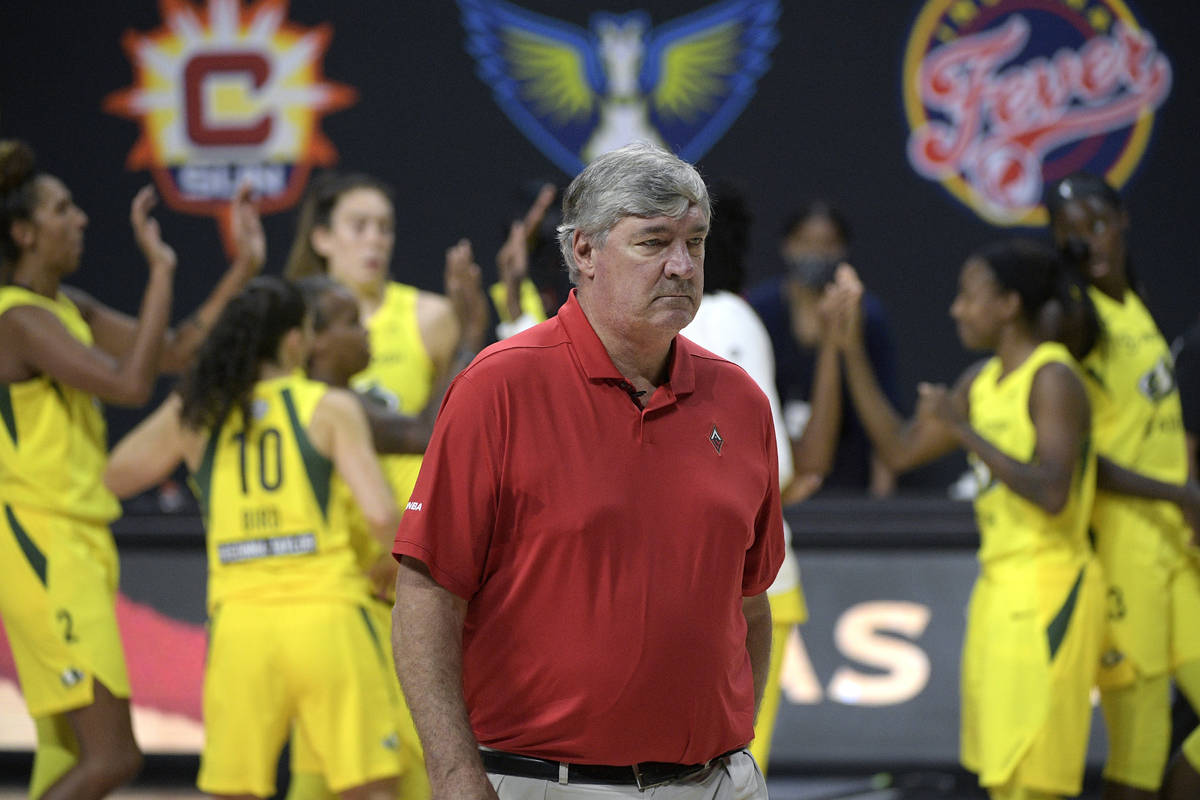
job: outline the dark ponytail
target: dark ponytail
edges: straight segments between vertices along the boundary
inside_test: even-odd
[[[262,364],[275,361],[280,343],[286,333],[303,325],[306,312],[303,296],[292,283],[276,277],[266,276],[253,279],[242,292],[228,303],[200,348],[195,360],[183,378],[179,391],[183,401],[181,418],[185,426],[195,430],[217,429],[235,407],[239,409],[246,424],[251,420],[250,399]]]
[[[31,219],[36,202],[35,169],[35,155],[29,145],[19,140],[0,140],[0,284],[7,284],[13,263],[20,257],[20,248],[12,237],[11,229],[14,221]]]

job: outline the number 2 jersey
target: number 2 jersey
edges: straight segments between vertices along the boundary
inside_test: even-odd
[[[341,600],[361,604],[369,590],[350,540],[349,504],[330,502],[339,489],[332,461],[316,450],[306,434],[316,406],[329,387],[296,374],[257,382],[253,391],[250,426],[244,425],[241,412],[235,408],[207,443],[201,463],[191,477],[205,520],[209,569],[208,605],[210,613],[226,601],[277,602],[296,600]]]
[[[102,483],[107,456],[106,425],[98,400],[92,395],[41,374],[24,381],[0,385],[0,500],[5,504],[28,507],[105,525],[120,516],[120,505],[115,497]],[[74,338],[89,347],[93,342],[91,330],[72,301],[61,293],[53,300],[18,286],[1,286],[0,291],[0,314],[18,306],[35,306],[52,313]]]

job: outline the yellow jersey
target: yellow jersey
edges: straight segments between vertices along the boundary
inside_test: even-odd
[[[392,282],[387,285],[382,304],[366,323],[370,342],[371,360],[367,368],[352,378],[351,385],[355,390],[366,394],[396,412],[410,416],[418,415],[429,401],[435,377],[435,367],[422,339],[416,311],[419,289],[408,285]],[[380,459],[401,510],[412,492],[421,463],[421,455],[391,455]]]
[[[1181,484],[1186,480],[1188,469],[1181,405],[1170,350],[1147,309],[1134,291],[1127,291],[1122,301],[1117,301],[1093,287],[1089,291],[1106,333],[1098,345],[1082,364],[1093,411],[1093,427],[1097,452],[1118,465],[1168,483]],[[1160,524],[1186,538],[1183,518],[1177,507],[1171,503],[1137,500],[1101,491],[1097,498],[1093,521],[1099,535],[1115,520],[1113,507],[1134,502]]]
[[[0,502],[29,507],[105,525],[120,516],[121,508],[115,496],[104,487],[103,478],[107,457],[106,423],[97,397],[43,375],[20,382],[0,385]],[[73,302],[60,292],[53,300],[19,286],[0,286],[0,315],[16,306],[37,306],[54,314],[72,336],[86,346],[93,345],[92,331]]]
[[[1028,568],[1035,560],[1040,568],[1062,567],[1065,573],[1073,576],[1088,559],[1087,526],[1095,492],[1096,456],[1089,439],[1085,441],[1075,470],[1067,505],[1053,516],[994,478],[980,459],[972,454],[970,460],[983,487],[974,504],[981,541],[979,559],[985,572]],[[1063,363],[1077,371],[1076,363],[1064,346],[1056,343],[1041,343],[1022,364],[1005,376],[998,357],[990,358],[970,386],[970,425],[985,439],[1011,458],[1025,462],[1032,460],[1036,444],[1036,431],[1028,412],[1029,398],[1034,377],[1040,368],[1047,363]]]
[[[330,503],[336,476],[331,460],[317,452],[306,434],[315,408],[329,387],[297,374],[261,381],[254,387],[251,406],[253,419],[248,428],[236,408],[218,430],[211,433],[192,481],[205,520],[209,569],[208,602],[210,613],[227,601],[343,600],[361,604],[369,594],[366,580],[356,561],[344,504]]]

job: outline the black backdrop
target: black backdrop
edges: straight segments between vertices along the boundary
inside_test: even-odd
[[[962,259],[972,248],[1005,232],[984,223],[939,186],[915,174],[905,158],[907,130],[901,95],[902,60],[909,31],[922,5],[918,0],[784,2],[771,65],[744,111],[698,163],[705,175],[733,177],[747,187],[756,222],[751,271],[760,278],[779,269],[774,240],[785,214],[806,197],[827,196],[848,211],[855,230],[854,259],[870,285],[885,299],[899,344],[901,394],[911,398],[917,379],[951,380],[967,363],[946,313]],[[289,6],[288,18],[305,27],[329,21],[335,32],[323,66],[327,78],[356,88],[358,103],[324,118],[323,129],[340,153],[340,166],[376,172],[398,188],[398,239],[392,271],[399,279],[437,290],[443,249],[464,234],[472,238],[487,270],[505,223],[519,208],[516,186],[532,178],[567,179],[501,112],[467,52],[459,8],[451,2],[297,2]],[[101,111],[102,98],[131,84],[132,68],[119,43],[126,29],[145,33],[162,25],[159,6],[145,1],[116,4],[8,0],[0,11],[0,136],[25,138],[34,144],[43,167],[65,179],[90,217],[85,260],[74,282],[123,310],[136,311],[144,272],[127,227],[128,202],[149,173],[127,171],[124,163],[138,133],[134,122]],[[1200,98],[1200,5],[1188,0],[1157,0],[1132,7],[1174,67],[1173,88],[1157,115],[1149,147],[1125,190],[1133,221],[1132,248],[1164,332],[1174,337],[1197,315],[1197,252]],[[180,252],[176,317],[196,306],[225,260],[212,220],[163,209],[158,212],[167,236]],[[522,0],[520,5],[585,27],[590,11],[648,9],[656,25],[705,3],[653,2],[560,3]],[[267,271],[278,272],[290,242],[293,216],[288,211],[266,218],[271,253]],[[135,412],[113,412],[114,434],[136,419]]]

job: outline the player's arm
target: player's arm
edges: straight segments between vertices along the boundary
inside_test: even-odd
[[[870,359],[863,330],[862,307],[863,288],[854,271],[847,265],[842,265],[838,270],[834,294],[836,301],[836,321],[831,332],[842,353],[846,380],[854,406],[878,456],[893,471],[902,472],[933,460],[954,450],[958,445],[956,439],[947,427],[919,413],[911,420],[905,420],[896,410],[879,384]],[[960,377],[951,395],[958,406],[965,412],[969,386],[978,370],[977,366]]]
[[[132,204],[131,219],[138,242],[148,262],[149,274],[138,318],[130,321],[129,345],[115,357],[104,345],[85,296],[64,288],[91,327],[95,346],[84,345],[74,338],[50,311],[36,306],[17,306],[0,317],[0,340],[16,354],[22,370],[45,375],[94,395],[111,404],[135,406],[146,403],[152,392],[163,333],[169,318],[176,261],[174,251],[161,240],[157,223],[148,213],[154,202],[154,191],[146,186],[137,195]]]
[[[185,432],[180,424],[181,398],[173,392],[154,412],[123,437],[110,453],[104,476],[105,485],[120,498],[130,497],[161,483],[170,475],[184,458],[196,435]]]
[[[747,625],[746,646],[750,659],[754,685],[755,709],[756,718],[765,691],[771,660],[772,626],[771,610],[766,592],[742,598],[742,611]]]
[[[405,556],[400,559],[393,613],[393,650],[398,674],[422,744],[433,797],[437,800],[493,800],[497,798],[484,770],[467,712],[462,686],[462,633],[468,602],[438,584],[421,561]]]
[[[1019,461],[1005,454],[977,433],[962,416],[951,419],[942,414],[963,447],[975,453],[989,469],[993,477],[1027,500],[1051,514],[1059,513],[1067,504],[1079,461],[1087,445],[1090,432],[1090,408],[1083,385],[1074,371],[1065,364],[1050,362],[1039,368],[1033,379],[1028,404],[1028,412],[1035,429],[1035,449],[1030,462]],[[928,398],[936,404],[938,398]]]
[[[841,373],[836,339],[826,334],[821,341],[815,366],[809,418],[801,436],[793,443],[794,470],[797,475],[827,475],[833,465],[842,418]],[[820,309],[823,327],[827,330],[836,323],[836,292],[827,291],[822,298]]]
[[[332,388],[326,392],[316,406],[310,425],[314,447],[330,458],[339,475],[349,487],[369,526],[373,536],[390,552],[399,518],[399,513],[392,493],[376,457],[365,412],[357,396],[349,390]]]
[[[343,389],[330,389],[322,397],[314,411],[309,428],[314,447],[331,459],[338,474],[347,485],[360,508],[371,534],[383,547],[383,554],[367,571],[374,596],[385,598],[395,578],[396,563],[389,555],[399,521],[399,512],[393,495],[376,457],[369,425],[359,397],[353,392]]]
[[[1103,456],[1098,456],[1097,489],[1147,499],[1165,501],[1177,505],[1192,529],[1194,538],[1200,535],[1200,487],[1193,476],[1181,484],[1177,484],[1161,481],[1120,466]]]
[[[243,185],[235,196],[231,209],[235,246],[235,257],[208,297],[195,312],[174,328],[164,328],[160,333],[159,351],[155,364],[156,372],[178,373],[183,371],[226,305],[260,269],[265,259],[265,239],[258,213],[252,201],[249,185]],[[129,354],[137,344],[139,321],[114,309],[78,290],[72,289],[68,291],[91,328],[96,345],[119,359]],[[141,232],[147,225],[146,215],[153,204],[153,194],[146,200],[141,193],[135,200],[131,218],[140,244],[147,257],[163,248],[170,250],[159,239],[156,246],[146,243],[147,233]],[[156,224],[152,235],[159,237]]]
[[[419,417],[410,417],[399,414],[363,394],[358,394],[365,414],[376,452],[382,454],[421,454],[425,452],[432,432],[434,417],[434,413],[426,414],[424,410]],[[436,410],[437,406],[432,399],[426,408]]]
[[[461,334],[460,327],[453,305],[447,297],[433,293],[421,291],[418,295],[416,306],[417,321],[422,341],[433,364],[435,382],[452,374],[451,369],[453,365]]]

